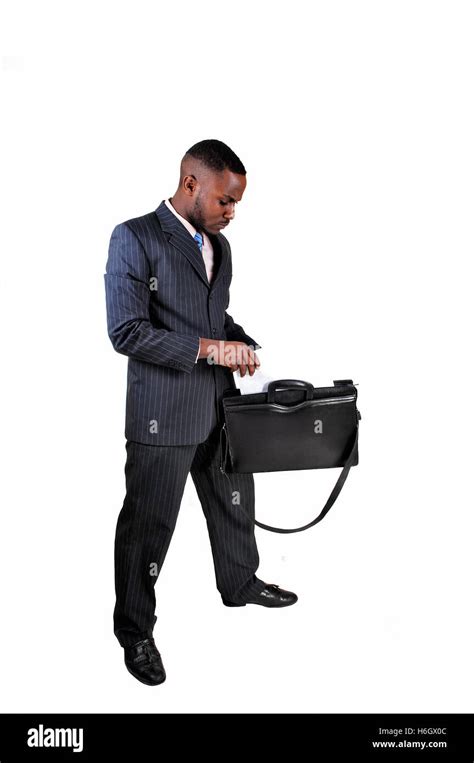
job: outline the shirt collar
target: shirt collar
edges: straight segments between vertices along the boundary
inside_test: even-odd
[[[185,227],[194,239],[195,233],[196,235],[197,230],[192,224],[178,213],[174,208],[169,199],[165,199],[165,203],[168,208],[180,221]],[[202,230],[201,234],[204,238],[205,234]]]

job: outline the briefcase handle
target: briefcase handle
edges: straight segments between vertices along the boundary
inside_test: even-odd
[[[300,380],[284,379],[270,382],[267,391],[267,403],[275,403],[275,394],[278,389],[305,389],[305,400],[309,400],[312,399],[314,388],[313,384]]]

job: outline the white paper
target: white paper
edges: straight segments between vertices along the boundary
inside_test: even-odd
[[[236,385],[241,391],[242,394],[250,394],[265,391],[267,391],[268,383],[282,377],[277,377],[271,376],[260,368],[255,371],[252,377],[248,373],[243,377],[240,376],[240,371],[233,372]],[[263,365],[260,349],[257,353],[258,358]]]

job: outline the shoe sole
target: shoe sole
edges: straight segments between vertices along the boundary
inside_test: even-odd
[[[295,601],[289,601],[289,602],[270,605],[266,604],[262,602],[248,602],[248,604],[254,604],[258,606],[263,606],[267,608],[280,608],[290,606],[296,603],[298,599],[293,600]],[[223,599],[223,604],[228,607],[242,607],[247,605],[247,603],[241,604],[234,603]]]

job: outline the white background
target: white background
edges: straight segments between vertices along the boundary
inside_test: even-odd
[[[473,80],[473,13],[469,2],[301,2],[132,2],[3,2],[1,23],[2,177],[1,353],[2,503],[0,546],[1,614],[1,712],[474,712],[473,641],[472,349]],[[279,536],[257,529],[261,578],[297,592],[300,601],[289,609],[224,608],[216,588],[204,517],[189,477],[174,538],[157,584],[158,620],[154,634],[169,676],[161,687],[145,687],[127,673],[112,623],[114,601],[113,546],[116,521],[124,498],[126,358],[115,353],[107,336],[103,276],[111,231],[118,222],[152,211],[177,188],[180,159],[187,148],[206,137],[225,141],[247,168],[247,191],[226,234],[232,246],[234,276],[229,312],[261,345],[262,371],[274,378],[302,378],[319,387],[349,377],[359,385],[360,459],[337,503],[322,524],[301,535]],[[326,499],[339,470],[255,476],[258,518],[271,523],[300,524],[312,519]]]

